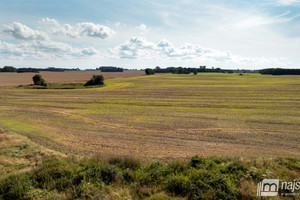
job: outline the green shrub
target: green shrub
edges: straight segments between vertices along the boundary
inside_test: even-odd
[[[135,170],[141,167],[141,163],[140,160],[134,158],[128,157],[123,158],[117,157],[113,157],[108,160],[109,164],[115,165],[119,167],[119,168],[126,169],[131,169]]]
[[[156,161],[147,165],[143,168],[142,169],[138,169],[136,173],[137,173],[137,179],[141,185],[156,185],[161,183],[164,181],[166,174],[167,176],[167,171],[165,167],[161,162],[157,161]]]
[[[115,181],[118,173],[118,170],[115,166],[111,165],[106,165],[101,169],[100,174],[101,172],[101,177],[104,183],[109,184]]]
[[[65,162],[57,160],[52,160],[48,161],[43,165],[37,169],[33,171],[33,173],[32,177],[34,181],[34,185],[40,188],[49,189],[51,190],[56,189],[60,191],[62,191],[72,185],[72,183],[74,172],[76,168],[71,162]]]
[[[166,184],[166,189],[170,194],[175,195],[185,196],[188,192],[189,185],[187,177],[186,177],[182,175],[173,175],[175,176],[170,176],[167,180],[165,184]]]
[[[222,174],[218,172],[209,171],[200,169],[202,170],[197,170],[190,173],[190,178],[189,197],[192,199],[236,199],[237,193],[230,185]]]
[[[190,163],[189,163],[191,167],[196,168],[200,166],[201,164],[202,166],[206,165],[206,159],[198,156],[193,156],[190,161]]]
[[[134,171],[131,170],[127,168],[127,169],[124,170],[122,174],[123,181],[126,183],[129,183],[134,182],[135,178],[135,174]]]
[[[103,75],[93,75],[93,76],[90,80],[86,82],[84,86],[88,86],[99,85],[104,85],[104,79]]]
[[[27,194],[31,187],[31,182],[27,174],[20,174],[18,175],[12,175],[5,179],[0,182],[0,199],[9,199],[7,200],[16,199],[26,199]]]
[[[167,172],[170,174],[175,174],[182,173],[188,168],[188,164],[184,161],[175,161],[168,163],[168,165],[166,167]]]

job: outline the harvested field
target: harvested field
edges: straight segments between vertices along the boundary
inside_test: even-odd
[[[66,90],[44,90],[16,88],[0,88],[0,124],[11,132],[23,135],[38,143],[42,144],[51,149],[83,155],[92,155],[99,154],[103,156],[134,156],[143,159],[151,159],[155,158],[164,159],[186,158],[198,154],[204,156],[239,156],[247,158],[261,157],[270,158],[281,156],[300,156],[300,76],[263,76],[256,74],[247,74],[243,76],[236,74],[220,74],[176,75],[166,74],[159,75],[109,79],[105,82],[106,86],[101,88]]]
[[[132,70],[126,70],[123,72],[101,72],[98,70],[96,71],[80,71],[58,72],[41,72],[38,74],[42,75],[45,80],[50,83],[76,82],[77,81],[85,81],[89,80],[92,76],[93,75],[103,74],[103,75],[106,79],[120,77],[131,77],[135,76],[144,75],[145,73],[144,71]],[[31,78],[37,73],[0,73],[0,87],[3,86],[9,86],[28,85],[33,83]]]

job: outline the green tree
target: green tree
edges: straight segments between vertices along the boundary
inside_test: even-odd
[[[194,69],[193,73],[195,74],[193,75],[197,75],[198,71],[197,73],[197,69]]]
[[[11,66],[6,66],[0,70],[2,72],[16,72],[17,71],[16,68],[15,68]]]
[[[48,86],[48,83],[43,79],[41,75],[37,74],[32,77],[34,84],[35,85]]]
[[[155,74],[154,70],[153,70],[149,68],[148,67],[145,71],[146,74],[149,75]]]
[[[84,86],[99,85],[104,85],[104,79],[103,75],[93,75],[93,76],[90,80],[86,82]]]

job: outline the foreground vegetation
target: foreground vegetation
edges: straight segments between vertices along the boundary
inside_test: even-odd
[[[195,156],[189,159],[178,159],[170,161],[144,161],[129,157],[114,157],[106,158],[95,156],[91,158],[73,155],[68,157],[64,154],[52,151],[21,136],[8,133],[4,129],[0,129],[0,199],[121,199],[151,199],[156,200],[179,199],[256,199],[256,184],[265,178],[279,178],[283,181],[300,180],[300,158],[288,158],[244,160],[239,158],[203,157]]]
[[[264,178],[269,177],[274,177],[289,181],[300,178],[300,159],[279,159],[271,161],[258,159],[253,161],[243,162],[236,158],[235,159],[214,157],[210,158],[203,158],[195,156],[187,161],[174,161],[166,164],[158,161],[143,164],[138,160],[131,158],[111,158],[107,160],[96,158],[79,160],[74,158],[65,160],[57,159],[44,160],[43,164],[29,172],[11,176],[0,180],[0,199],[92,199],[162,199],[243,199],[256,199],[256,184]]]

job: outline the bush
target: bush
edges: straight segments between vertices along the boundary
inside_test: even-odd
[[[56,189],[60,191],[62,191],[72,185],[73,176],[74,174],[75,168],[73,164],[69,162],[65,162],[57,160],[52,160],[48,161],[39,168],[33,171],[33,175],[32,177],[34,181],[34,185],[40,188],[48,189],[52,190]]]
[[[166,168],[167,172],[170,174],[177,174],[182,173],[188,168],[188,164],[186,162],[182,161],[178,160],[180,161],[175,161],[168,163],[167,167]]]
[[[123,169],[128,169],[126,168],[135,170],[139,168],[140,168],[141,164],[141,162],[137,159],[129,157],[122,158],[118,157],[113,157],[108,160],[109,164],[115,165]]]
[[[100,174],[101,172],[101,177],[104,183],[109,184],[115,181],[118,173],[118,169],[114,166],[110,165],[107,165],[102,168]]]
[[[43,79],[41,75],[37,74],[32,77],[34,84],[35,85],[48,86],[48,83]]]
[[[196,168],[200,166],[201,165],[205,165],[206,163],[206,159],[198,156],[193,156],[190,161],[190,163],[189,163],[191,167]]]
[[[135,175],[134,171],[133,171],[129,169],[125,169],[123,172],[122,177],[124,182],[125,180],[125,183],[130,183],[134,181],[135,179]]]
[[[236,199],[237,193],[230,185],[225,178],[220,172],[217,172],[205,170],[196,170],[190,173],[190,180],[189,195],[190,199]]]
[[[84,86],[100,85],[104,85],[104,79],[103,75],[93,75],[93,76],[90,80],[86,82]]]
[[[187,177],[186,177],[182,175],[174,175],[176,176],[171,176],[171,177],[167,179],[166,184],[166,190],[173,195],[177,195],[184,196],[187,194],[189,186]]]
[[[13,175],[5,179],[0,182],[0,199],[27,199],[26,197],[28,192],[30,189],[31,183],[29,177],[25,174],[22,174],[18,175]]]
[[[144,168],[137,170],[137,178],[140,184],[143,185],[159,184],[162,183],[167,173],[167,172],[164,165],[160,162],[159,161],[155,161],[145,166]]]

